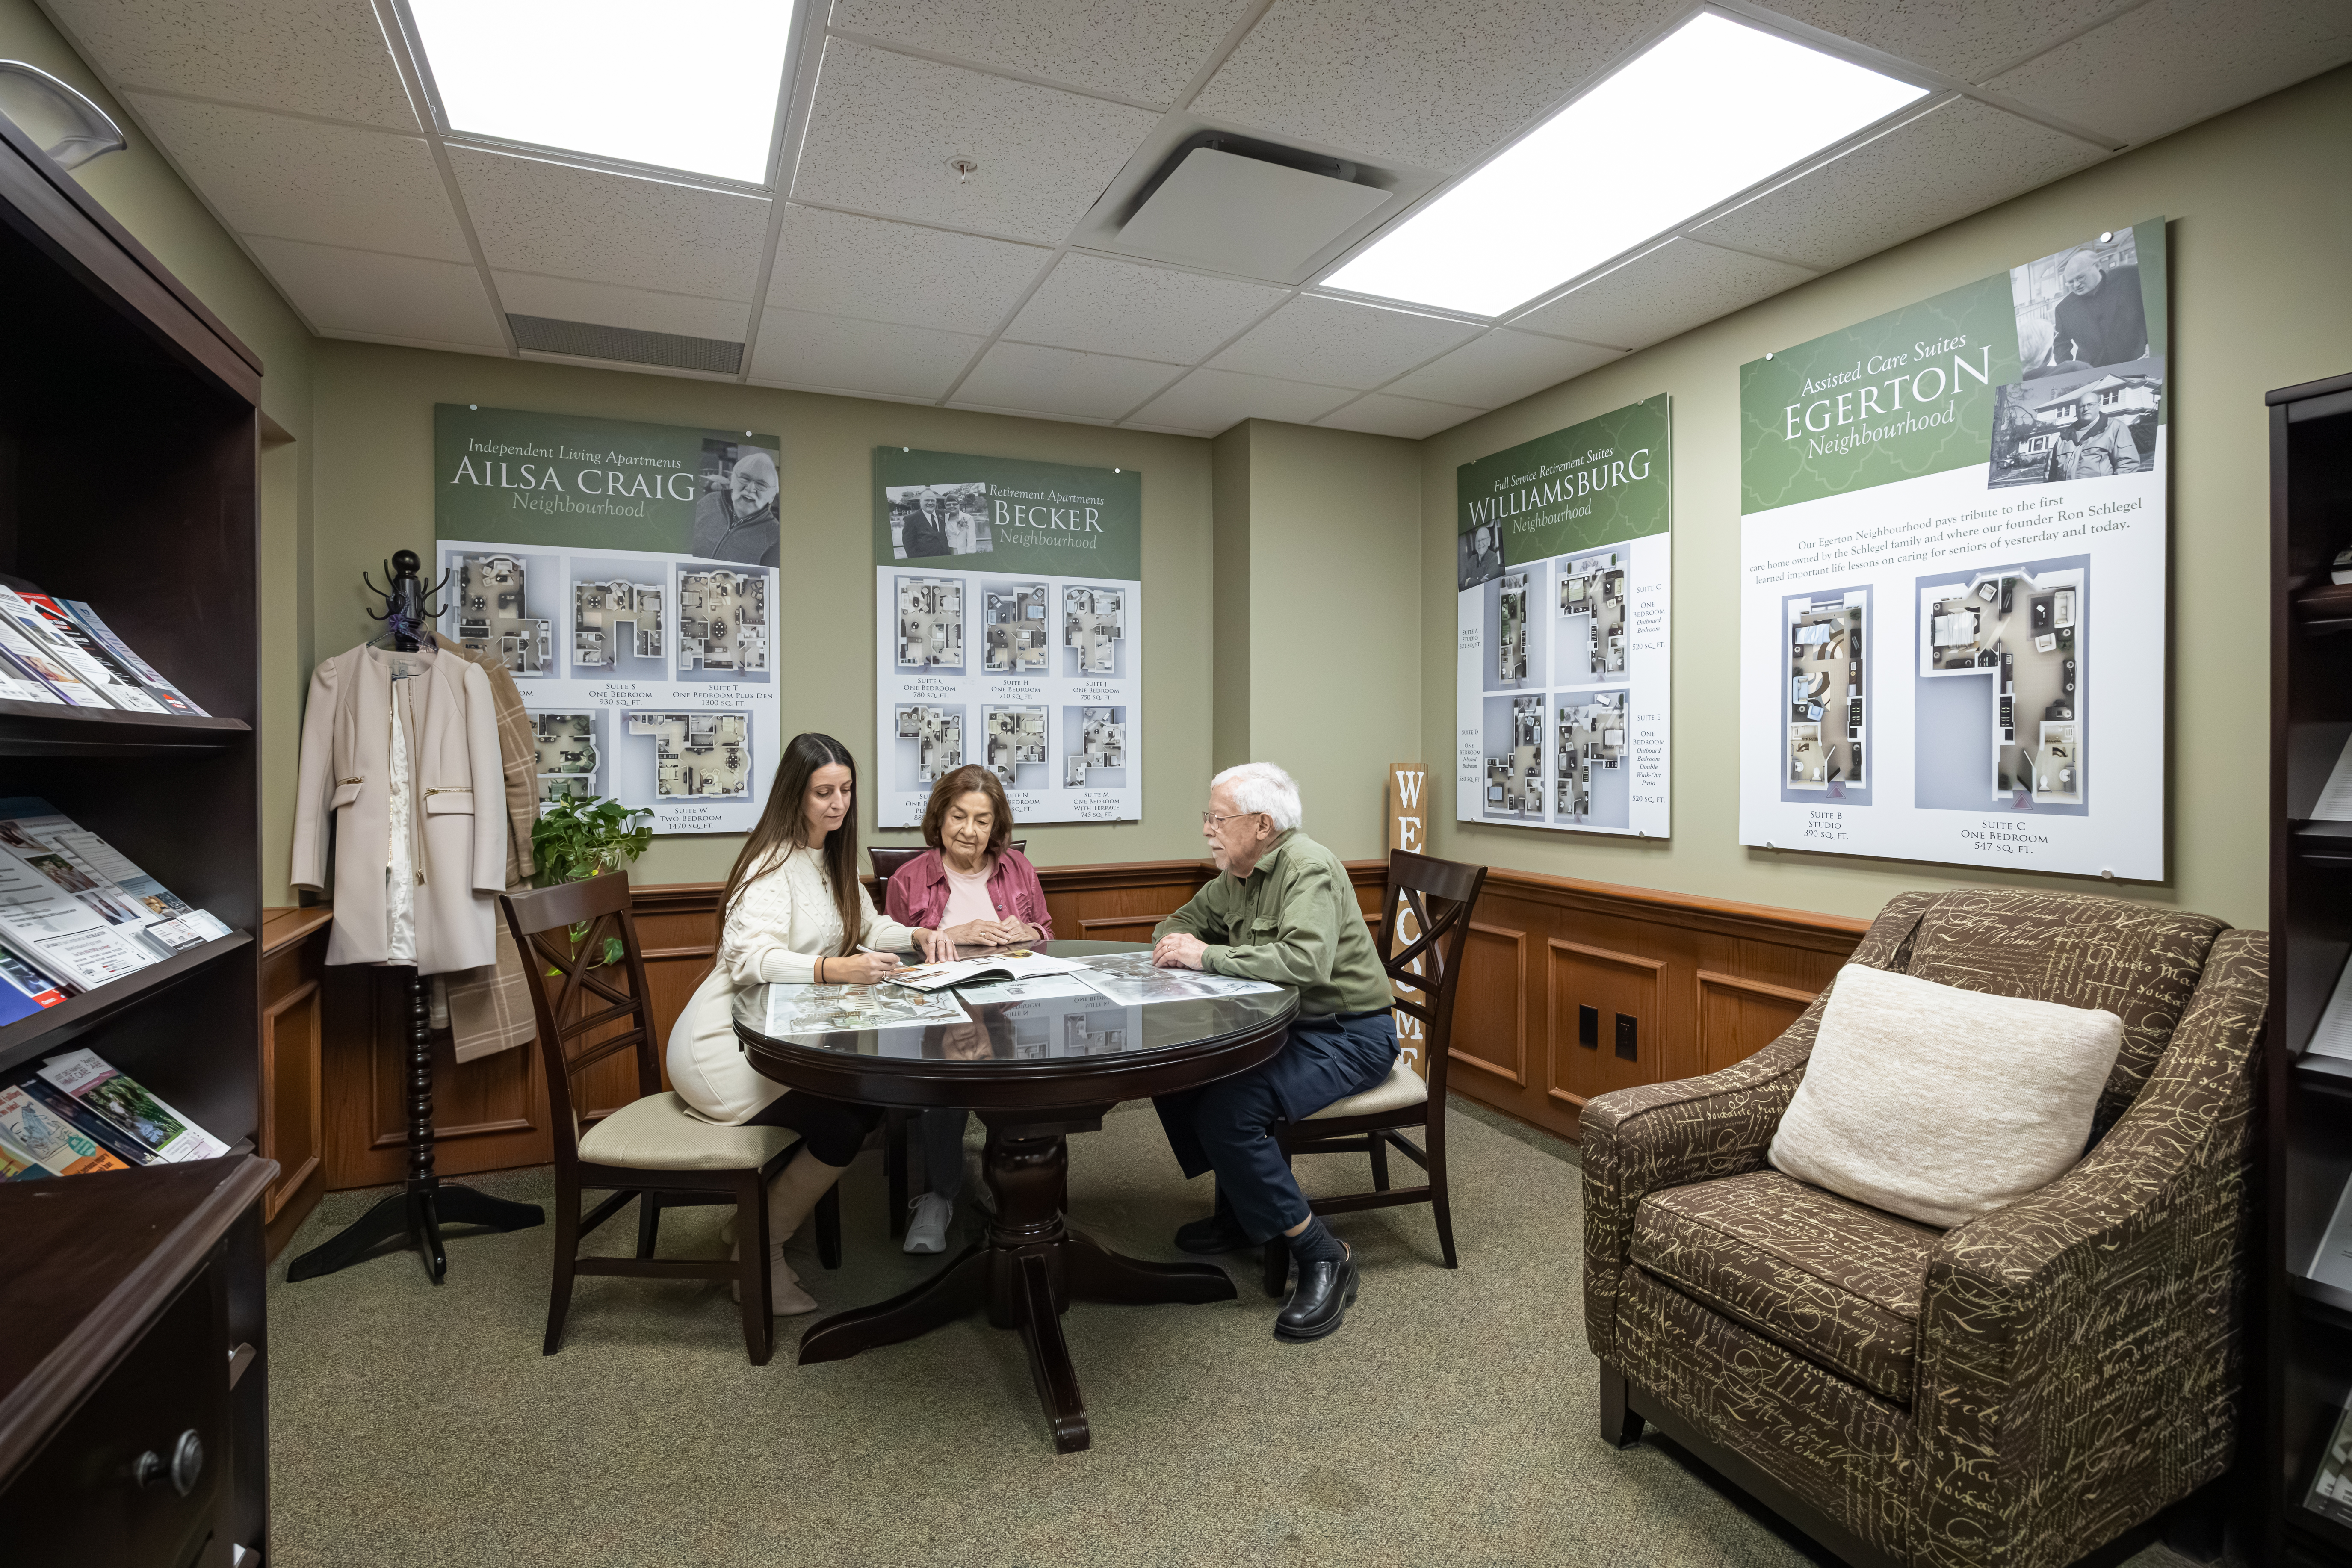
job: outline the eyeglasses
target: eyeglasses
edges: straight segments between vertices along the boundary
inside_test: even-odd
[[[1217,815],[1204,810],[1202,814],[1202,821],[1204,827],[1213,827],[1226,820],[1235,819],[1242,816],[1262,816],[1266,814],[1258,812],[1248,812],[1234,814]]]

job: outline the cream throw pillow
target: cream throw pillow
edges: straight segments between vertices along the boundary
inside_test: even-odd
[[[2095,1105],[2122,1045],[2122,1021],[2110,1012],[1971,992],[1860,964],[1848,964],[1837,975],[1805,1073],[1769,1148],[1769,1162],[1781,1172],[1871,1206],[1947,1229],[2005,1206],[2055,1180],[2080,1159],[2091,1131]]]

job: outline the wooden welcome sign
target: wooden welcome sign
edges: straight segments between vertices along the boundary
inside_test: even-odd
[[[1425,854],[1428,840],[1425,794],[1427,770],[1419,763],[1396,763],[1388,766],[1386,791],[1387,842],[1389,848]],[[1401,1049],[1425,1080],[1429,1071],[1423,1027],[1420,1020],[1400,1008],[1393,1014]],[[1422,934],[1417,920],[1402,900],[1385,914],[1396,928],[1392,952],[1401,950]],[[1421,973],[1421,961],[1416,959],[1411,967],[1414,973]],[[1397,994],[1416,994],[1396,986]]]

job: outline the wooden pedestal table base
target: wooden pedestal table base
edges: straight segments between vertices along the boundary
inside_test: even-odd
[[[1213,1265],[1163,1264],[1129,1258],[1067,1227],[1067,1132],[1097,1130],[1105,1109],[1067,1113],[1043,1127],[1015,1113],[981,1112],[991,1131],[985,1154],[985,1176],[997,1204],[986,1242],[970,1247],[930,1280],[889,1300],[822,1320],[803,1333],[798,1359],[803,1364],[847,1358],[867,1349],[911,1339],[983,1307],[992,1325],[1020,1332],[1057,1450],[1069,1453],[1090,1447],[1088,1416],[1058,1320],[1073,1300],[1128,1304],[1200,1303],[1234,1299],[1235,1288],[1224,1270]]]

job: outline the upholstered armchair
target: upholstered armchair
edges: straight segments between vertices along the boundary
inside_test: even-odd
[[[1582,1112],[1586,1326],[1600,1367],[1603,1437],[1622,1447],[1649,1421],[1851,1563],[2059,1568],[2130,1530],[2225,1470],[2234,1454],[2247,1277],[2259,1240],[2249,1209],[2257,1046],[2267,996],[2267,937],[2206,918],[2103,898],[2006,890],[1898,896],[1874,922],[1851,961],[1970,990],[2115,1011],[2125,1022],[2123,1048],[2099,1101],[2090,1149],[2065,1175],[2020,1202],[1943,1232],[1783,1176],[1766,1159],[1774,1131],[1805,1070],[1828,992],[1770,1046],[1725,1071],[1598,1097]]]

